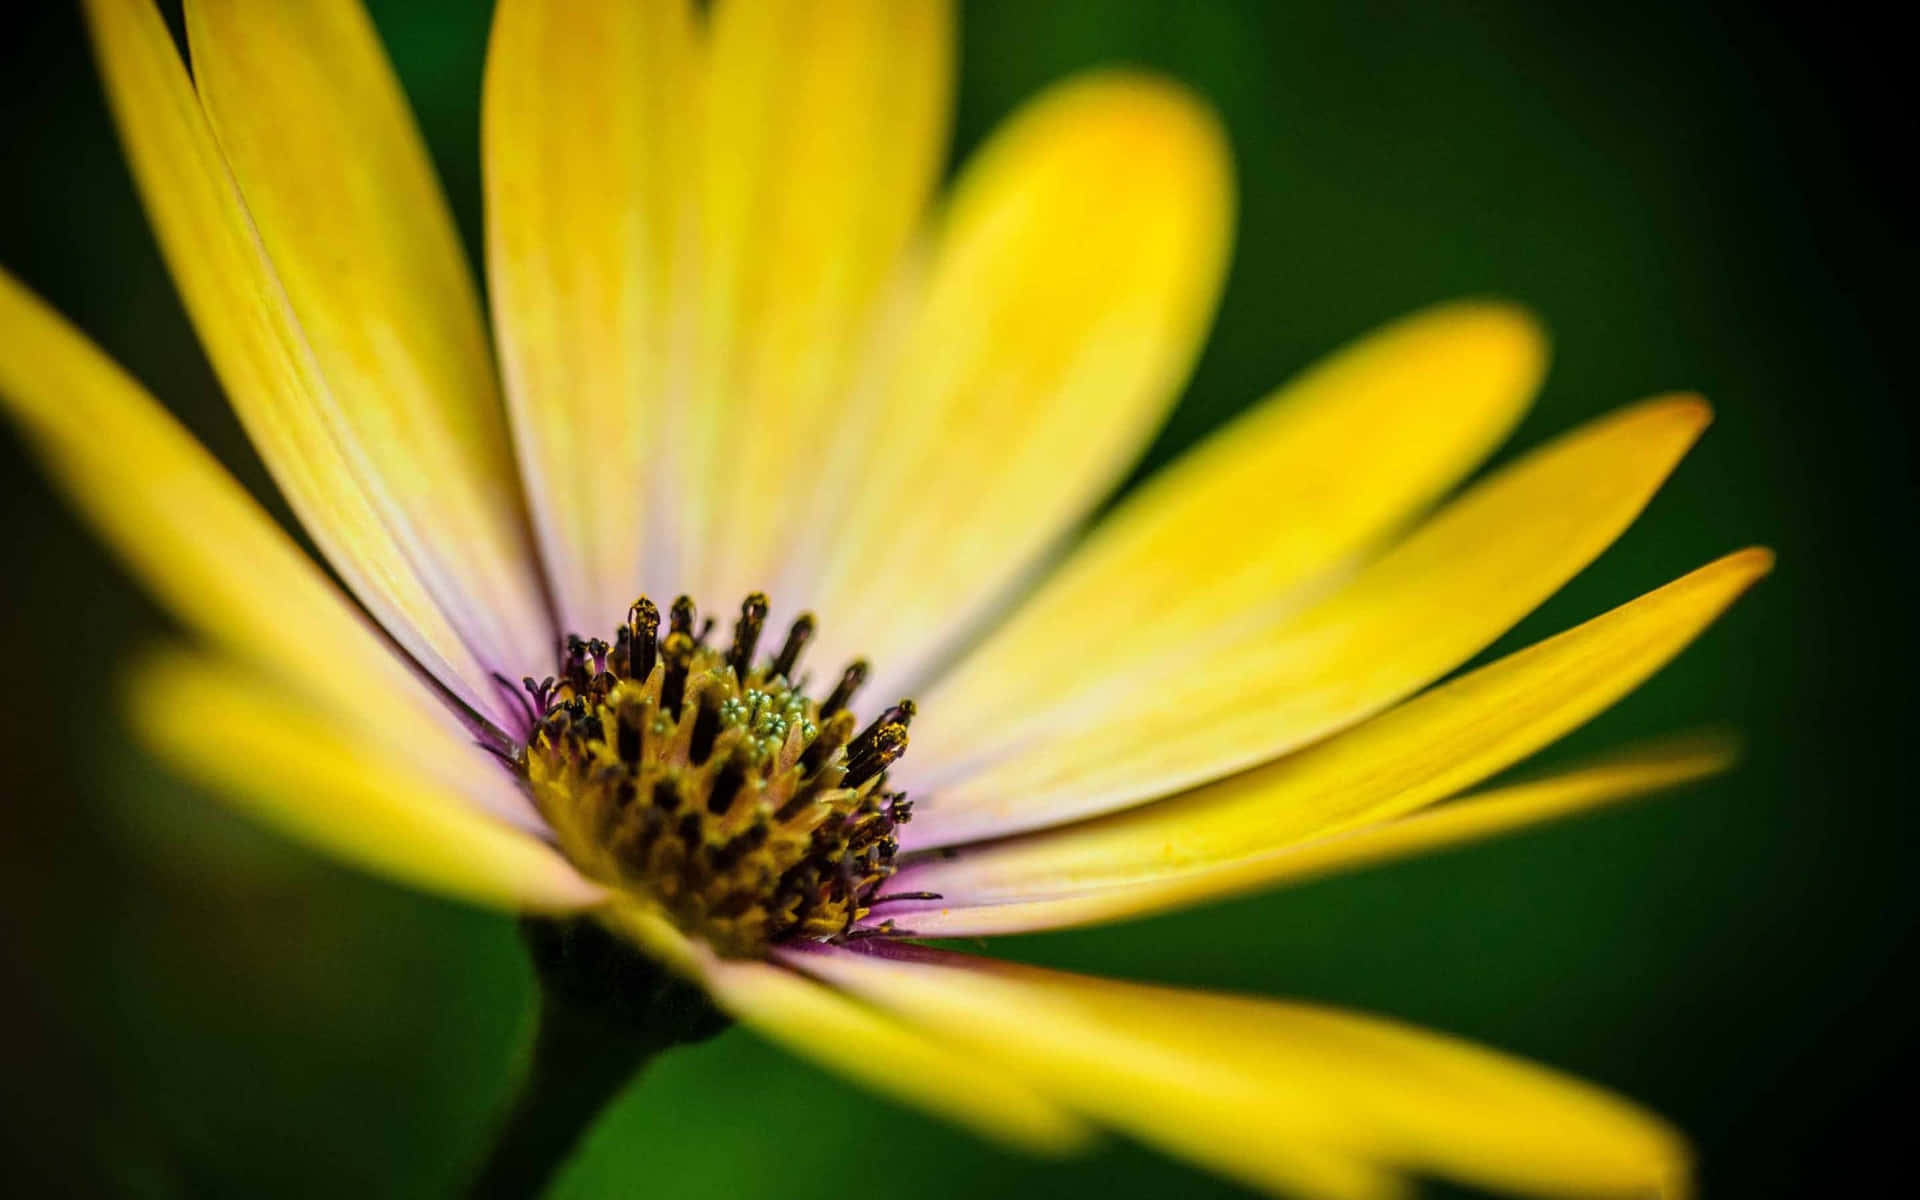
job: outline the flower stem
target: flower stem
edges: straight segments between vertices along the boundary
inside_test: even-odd
[[[728,1024],[699,991],[587,919],[557,921],[529,917],[521,927],[540,984],[538,1025],[520,1089],[470,1187],[469,1196],[488,1200],[537,1196],[552,1180],[601,1111],[657,1054],[675,1045],[704,1040]]]

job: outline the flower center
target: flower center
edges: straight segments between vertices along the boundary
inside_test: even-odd
[[[896,827],[909,818],[905,794],[887,789],[887,768],[904,753],[914,704],[903,699],[860,730],[848,703],[869,672],[864,660],[850,664],[828,696],[816,703],[794,671],[816,624],[809,614],[797,618],[776,654],[755,658],[769,603],[759,592],[745,599],[727,647],[711,644],[712,618],[695,632],[695,605],[684,595],[672,604],[664,637],[658,608],[644,597],[634,604],[612,643],[569,636],[558,676],[524,683],[537,709],[523,763],[530,790],[563,850],[584,873],[656,909],[723,955],[748,958],[783,940],[851,938],[896,864]]]

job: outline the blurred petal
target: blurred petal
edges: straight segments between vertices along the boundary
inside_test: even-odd
[[[136,181],[177,287],[232,404],[289,502],[328,559],[378,620],[422,665],[475,709],[500,721],[510,716],[504,699],[443,608],[453,594],[447,580],[434,578],[419,534],[374,463],[363,435],[329,382],[270,262],[165,26],[150,0],[87,0],[87,11],[107,91]]]
[[[1737,757],[1731,743],[1701,739],[1636,748],[1579,768],[1477,794],[1407,816],[1131,883],[1028,900],[1003,899],[979,908],[954,907],[944,901],[912,901],[884,906],[874,917],[894,920],[920,937],[982,936],[1094,924],[1211,901],[1232,895],[1372,865],[1495,836],[1705,778],[1728,769]],[[950,877],[965,877],[966,850],[950,869]]]
[[[1552,1196],[1672,1196],[1684,1190],[1689,1156],[1682,1139],[1659,1119],[1599,1089],[1503,1055],[1387,1021],[1299,1004],[1130,984],[1001,963],[921,947],[892,946],[870,953],[828,948],[789,955],[796,965],[1014,1070],[1038,1088],[1088,1115],[1263,1187],[1320,1193],[1287,1176],[1285,1158],[1295,1147],[1334,1152],[1383,1168],[1431,1173],[1511,1191]]]
[[[999,1065],[955,1050],[877,1010],[784,967],[759,962],[709,960],[702,978],[720,1006],[747,1026],[798,1055],[896,1099],[958,1123],[998,1142],[1038,1153],[1058,1155],[1084,1148],[1093,1136],[1082,1122]]]
[[[450,778],[463,779],[482,757],[450,712],[385,639],[215,460],[131,379],[38,299],[0,271],[0,400],[41,456],[52,477],[139,580],[180,620],[234,655],[271,672],[279,679],[394,745],[435,746]]]
[[[1771,553],[1753,548],[1727,556],[1591,621],[1446,684],[1329,740],[1265,766],[1176,797],[1097,820],[965,849],[951,859],[932,859],[899,872],[889,890],[938,892],[952,908],[1067,896],[1101,888],[1143,883],[1261,855],[1289,845],[1390,819],[1461,791],[1550,743],[1615,702],[1675,656],[1771,567]]]
[[[257,4],[241,0],[188,0],[186,11],[196,85],[262,244],[330,390],[342,426],[361,449],[378,487],[419,539],[423,575],[460,633],[489,665],[516,675],[551,659],[554,637],[541,592],[475,290],[453,222],[402,92],[370,23],[357,2]]]
[[[1464,302],[1435,307],[1386,326],[1318,364],[1135,491],[1008,620],[923,698],[929,718],[916,733],[913,763],[933,775],[971,755],[1016,741],[1021,730],[1083,687],[1148,671],[1171,654],[1187,653],[1191,636],[1271,619],[1300,602],[1300,593],[1387,535],[1465,474],[1506,435],[1537,387],[1546,363],[1546,338],[1529,314],[1505,304]]]
[[[618,622],[640,589],[652,531],[649,509],[666,507],[667,413],[675,389],[684,386],[690,272],[688,258],[703,70],[693,5],[682,0],[643,4],[585,0],[574,3],[504,0],[496,8],[486,70],[482,128],[488,269],[510,420],[562,627],[589,635]]]
[[[249,671],[177,650],[142,663],[134,676],[131,694],[132,719],[139,734],[163,757],[255,818],[352,864],[406,885],[489,906],[512,909],[567,910],[599,904],[605,895],[544,843],[474,810],[469,798],[449,791],[432,775]],[[502,785],[512,786],[504,768],[495,768]]]
[[[925,284],[869,405],[851,404],[839,424],[855,442],[820,475],[835,502],[815,522],[831,539],[819,548],[797,548],[815,568],[796,572],[779,592],[825,615],[817,653],[830,663],[864,653],[877,664],[875,694],[891,696],[962,629],[981,618],[1099,501],[1138,454],[1176,394],[1204,338],[1225,270],[1232,223],[1230,164],[1222,131],[1200,102],[1169,83],[1138,75],[1108,72],[1060,85],[1032,102],[991,139],[966,168],[935,234]]]
[[[785,551],[806,533],[798,495],[821,483],[822,451],[852,391],[882,305],[944,165],[954,64],[955,17],[945,0],[855,0],[824,5],[808,0],[722,0],[714,11],[701,233],[702,358],[693,421],[702,422],[682,492],[692,593],[718,605],[773,585]]]
[[[1051,825],[1128,806],[1273,759],[1383,710],[1464,662],[1511,627],[1593,559],[1627,528],[1705,426],[1710,412],[1699,400],[1682,396],[1630,406],[1558,439],[1472,488],[1324,600],[1271,626],[1209,644],[1206,629],[1167,632],[1173,654],[1149,675],[1107,678],[1090,655],[1088,689],[1005,758],[946,786],[923,787],[910,845],[920,847]],[[1025,664],[1004,663],[1002,673],[1018,679]],[[929,728],[937,727],[939,707],[929,703]]]

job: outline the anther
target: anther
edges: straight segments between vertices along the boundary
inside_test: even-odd
[[[856,659],[847,666],[839,682],[819,708],[823,718],[832,716],[844,708],[857,690],[865,681],[870,669],[866,659]]]
[[[631,766],[638,763],[643,745],[643,733],[638,723],[626,714],[622,714],[618,722],[617,737],[617,753],[622,762]]]
[[[849,743],[848,756],[850,760],[860,758],[870,750],[880,730],[886,726],[896,724],[905,730],[918,710],[912,699],[904,699],[897,704],[882,712],[871,724]]]
[[[826,720],[821,726],[814,740],[802,754],[798,764],[805,774],[811,775],[820,770],[834,754],[844,746],[852,734],[854,727],[854,719],[849,711],[842,710]]]
[[[709,790],[707,805],[708,812],[717,816],[727,812],[746,779],[746,766],[737,755],[729,758],[715,775]]]
[[[878,775],[905,752],[908,739],[906,726],[897,723],[884,726],[877,732],[865,752],[857,759],[850,758],[842,786],[856,788]]]
[[[661,649],[665,667],[661,693],[661,708],[674,720],[679,720],[688,671],[695,649],[693,639],[686,631],[675,629],[664,641]]]
[[[659,609],[647,597],[641,597],[629,608],[628,627],[632,631],[633,647],[629,676],[644,683],[654,667],[657,640],[660,624]]]
[[[695,613],[694,603],[690,597],[684,594],[677,597],[672,603],[669,616],[670,633],[683,633],[692,636]]]
[[[815,620],[811,613],[802,613],[791,625],[786,641],[769,667],[770,675],[782,677],[792,682],[793,673],[802,652],[815,631]]]
[[[740,620],[735,624],[733,638],[727,659],[737,681],[744,685],[749,674],[753,657],[768,612],[769,602],[764,593],[754,592],[743,601]]]
[[[699,705],[689,743],[689,761],[696,766],[704,763],[711,753],[720,728],[721,716],[718,702],[711,688],[700,693]]]

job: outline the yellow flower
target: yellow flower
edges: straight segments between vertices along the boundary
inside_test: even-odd
[[[1517,785],[1474,789],[1607,706],[1667,662],[1770,566],[1765,550],[1737,552],[1572,630],[1435,687],[1600,553],[1631,521],[1708,421],[1697,398],[1659,397],[1600,418],[1442,501],[1512,427],[1545,370],[1542,333],[1509,305],[1459,302],[1416,314],[1343,349],[1193,451],[1068,543],[1155,431],[1203,340],[1230,251],[1229,155],[1212,116],[1178,86],[1132,73],[1093,74],[1038,96],[976,155],[929,217],[947,126],[955,22],[941,3],[500,3],[487,67],[482,132],[493,340],[421,141],[368,20],[355,6],[188,0],[192,79],[149,0],[88,0],[100,64],[140,190],[198,333],[254,443],[344,591],[135,383],[12,279],[0,275],[0,395],[56,481],[202,644],[155,654],[134,673],[132,719],[158,752],[269,823],[390,878],[510,911],[589,915],[703,987],[725,1013],[799,1052],[1007,1142],[1061,1152],[1106,1126],[1272,1191],[1331,1197],[1395,1195],[1410,1172],[1547,1195],[1683,1192],[1688,1154],[1675,1132],[1619,1099],[1508,1058],[1366,1016],[1014,967],[906,940],[1059,928],[1161,910],[1490,834],[1703,776],[1728,760],[1717,743],[1666,743]],[[685,602],[664,617],[637,594],[744,605],[715,636]],[[806,683],[801,654],[835,667],[864,654],[831,697]]]

